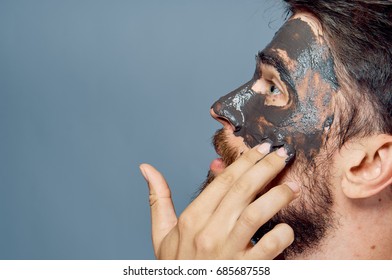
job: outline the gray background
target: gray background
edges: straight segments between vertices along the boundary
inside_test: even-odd
[[[177,212],[182,212],[205,177],[211,160],[216,156],[210,142],[211,135],[221,126],[209,116],[209,107],[218,98],[251,78],[254,70],[254,54],[266,45],[283,21],[283,9],[280,1],[247,0],[238,1],[184,0],[105,0],[0,0],[0,259],[154,259],[150,238],[150,223],[147,188],[137,166],[143,162],[151,163],[164,173],[172,189]]]

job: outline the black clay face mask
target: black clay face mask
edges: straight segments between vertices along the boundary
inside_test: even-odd
[[[293,156],[295,151],[303,153],[309,160],[318,153],[323,142],[323,137],[328,131],[333,121],[332,95],[339,89],[334,69],[333,59],[329,49],[321,35],[315,34],[310,25],[300,19],[291,19],[282,26],[268,46],[256,56],[257,64],[254,76],[250,81],[237,89],[222,97],[211,107],[218,116],[227,120],[235,127],[234,134],[243,138],[246,145],[253,147],[265,141],[271,142],[273,148],[284,146],[289,150],[289,155]]]

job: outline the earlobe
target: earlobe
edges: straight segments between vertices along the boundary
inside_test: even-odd
[[[380,192],[392,184],[392,135],[380,134],[361,139],[348,145],[342,150],[344,163],[342,163],[344,170],[342,182],[342,189],[344,194],[350,198],[363,198],[370,197]]]

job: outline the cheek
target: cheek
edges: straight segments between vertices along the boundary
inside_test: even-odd
[[[330,84],[321,79],[320,75],[316,73],[317,74],[308,75],[301,83],[298,87],[298,100],[296,116],[294,120],[300,131],[304,133],[310,133],[321,130],[324,122],[333,112],[332,105],[332,97],[334,92]]]
[[[295,104],[290,104],[286,106],[282,107],[274,106],[269,106],[269,102],[267,97],[261,94],[256,94],[247,104],[243,109],[243,113],[246,119],[245,126],[255,129],[257,128],[262,129],[265,127],[281,127],[292,115],[295,109]],[[285,100],[285,101],[287,105],[287,101]]]
[[[325,81],[316,73],[316,74],[306,77],[298,88],[298,99],[297,108],[291,120],[292,124],[290,128],[288,126],[288,134],[292,136],[294,144],[297,150],[303,152],[306,157],[309,161],[317,154],[318,154],[325,140],[334,116],[333,105],[333,95],[336,94],[329,83]]]
[[[292,143],[291,137],[289,136],[290,139],[286,139],[288,135],[288,130],[281,125],[289,118],[293,110],[290,108],[282,108],[263,105],[260,101],[252,104],[252,110],[246,110],[246,120],[245,125],[242,130],[236,133],[237,136],[242,136],[246,144],[251,147],[266,141],[272,142],[273,146],[280,146],[286,143]],[[258,104],[260,105],[257,109],[253,107],[253,104]]]

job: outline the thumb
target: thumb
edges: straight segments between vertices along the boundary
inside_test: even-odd
[[[149,197],[151,214],[152,230],[152,237],[155,254],[159,250],[160,244],[165,237],[176,224],[177,220],[170,190],[165,179],[160,172],[159,172],[152,166],[148,164],[141,164],[140,167],[141,172],[148,184],[149,190]]]

